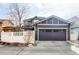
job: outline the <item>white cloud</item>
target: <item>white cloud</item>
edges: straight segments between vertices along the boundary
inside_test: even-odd
[[[79,16],[79,3],[28,3],[30,8],[30,14],[29,12],[30,16],[47,16],[47,17],[51,15],[56,15],[65,19],[67,19],[73,16]],[[2,4],[6,6],[5,7],[8,5],[4,4]],[[77,0],[75,0],[75,1],[76,1]],[[0,5],[0,7],[1,7],[1,6]],[[4,7],[3,6],[3,8],[4,8]],[[2,10],[2,9],[1,8],[1,10]]]
[[[44,16],[55,15],[60,16],[60,17],[68,19],[69,18],[73,16],[79,15],[78,13],[79,11],[79,4],[77,3],[67,3],[63,4],[65,3],[59,4],[61,3],[57,4],[53,4],[46,3],[42,3],[38,4],[34,4],[34,6],[37,6],[35,7],[39,9],[39,12],[37,9],[37,12],[35,11],[32,12],[36,12],[36,15],[40,16]]]
[[[1,2],[4,3],[79,3],[79,0],[0,0],[0,4]]]

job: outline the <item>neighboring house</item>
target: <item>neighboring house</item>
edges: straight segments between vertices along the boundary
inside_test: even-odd
[[[12,22],[11,21],[11,20],[4,19],[0,19],[1,26],[0,24],[1,29],[0,27],[1,31],[6,31],[4,32],[9,31],[14,31],[15,30]]]
[[[67,20],[69,21],[71,25],[71,29],[78,27],[79,27],[79,17],[75,16]]]
[[[78,37],[79,35],[79,17],[75,16],[67,20],[71,21],[70,22],[71,26],[70,25],[71,29],[71,33],[72,32],[78,33]],[[78,39],[79,41],[79,38]]]
[[[2,22],[0,22],[0,33],[2,30]]]
[[[37,22],[34,24],[33,23],[36,34],[35,37],[36,35],[36,40],[39,41],[65,41],[70,40],[70,26],[69,22],[61,18],[54,15],[51,16],[46,19],[42,19],[41,21]]]
[[[23,21],[24,23],[24,27],[23,25],[24,30],[29,30],[27,29],[31,30],[30,29],[32,30],[33,29],[32,25],[39,21],[43,20],[44,19],[46,18],[42,17],[35,16],[35,17],[30,18]]]
[[[2,26],[2,22],[0,22],[0,39],[1,41],[1,36]]]
[[[71,31],[72,31],[76,32],[74,31],[79,32],[79,17],[75,16],[67,20],[71,21],[70,22],[71,26]]]

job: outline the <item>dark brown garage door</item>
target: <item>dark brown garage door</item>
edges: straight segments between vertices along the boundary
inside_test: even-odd
[[[66,30],[64,29],[40,29],[39,32],[39,41],[66,41]]]

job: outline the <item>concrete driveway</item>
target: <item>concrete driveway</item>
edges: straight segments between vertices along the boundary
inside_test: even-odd
[[[35,47],[13,47],[9,46],[11,47],[7,46],[0,46],[0,55],[41,55],[39,54],[44,55],[78,55],[70,49],[70,44],[66,43],[68,42],[60,41],[41,41],[37,43],[39,44]]]

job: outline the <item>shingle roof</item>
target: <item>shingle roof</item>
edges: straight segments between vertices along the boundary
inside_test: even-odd
[[[7,21],[8,21],[12,24],[13,24],[11,20],[7,19],[0,19],[0,22]]]
[[[42,17],[37,16],[24,20],[24,22],[27,21],[31,21],[37,19],[41,21],[42,20],[46,18],[44,17]]]

